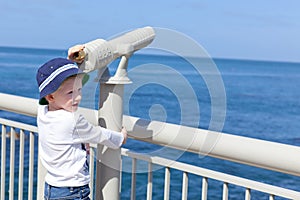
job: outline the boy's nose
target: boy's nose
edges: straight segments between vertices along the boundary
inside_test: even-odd
[[[82,96],[81,93],[76,93],[73,97],[74,101],[79,101],[77,102],[81,101]]]
[[[77,101],[81,101],[82,96],[81,95],[77,95],[75,100]]]

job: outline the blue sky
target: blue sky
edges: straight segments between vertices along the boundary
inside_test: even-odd
[[[137,28],[147,26],[166,28],[178,31],[192,38],[202,45],[212,57],[223,58],[234,58],[300,62],[300,1],[294,0],[279,1],[275,0],[260,1],[256,0],[248,1],[237,1],[229,0],[225,1],[179,0],[166,1],[161,0],[143,1],[130,0],[116,1],[112,0],[108,1],[92,0],[85,1],[73,0],[46,0],[42,1],[34,0],[0,0],[0,11],[0,46],[35,47],[39,48],[66,49],[74,44],[87,42],[97,38],[107,39],[116,34]]]

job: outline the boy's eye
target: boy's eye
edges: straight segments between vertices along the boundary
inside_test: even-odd
[[[73,92],[74,91],[70,91],[66,94],[72,94]]]

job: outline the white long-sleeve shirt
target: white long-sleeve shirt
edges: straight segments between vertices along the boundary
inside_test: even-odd
[[[60,187],[68,186],[69,187],[80,186],[88,184],[90,180],[88,166],[86,162],[86,153],[84,149],[82,149],[82,143],[99,143],[111,148],[115,149],[120,147],[124,139],[123,134],[103,128],[99,126],[94,126],[87,121],[83,116],[75,112],[69,112],[64,110],[48,111],[48,106],[43,106],[39,105],[37,121],[39,137],[39,152],[42,164],[47,169],[47,173],[45,180],[49,185]]]

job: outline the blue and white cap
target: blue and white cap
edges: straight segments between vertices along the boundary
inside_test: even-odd
[[[38,69],[36,77],[37,82],[39,87],[40,97],[39,103],[42,105],[47,105],[48,103],[46,99],[45,100],[45,96],[54,92],[58,89],[65,79],[71,76],[78,74],[85,74],[85,76],[83,80],[83,83],[87,82],[88,78],[88,75],[78,68],[79,67],[70,60],[63,58],[55,58],[47,62]]]

